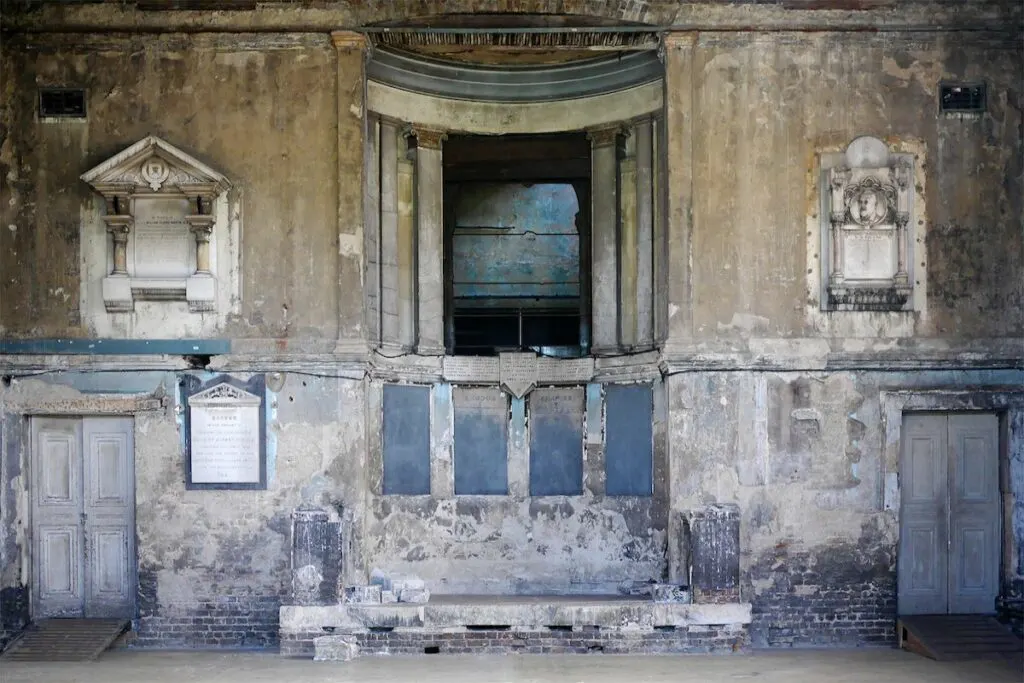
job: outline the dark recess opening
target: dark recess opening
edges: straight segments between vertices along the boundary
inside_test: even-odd
[[[445,143],[443,156],[445,188],[445,332],[447,353],[463,355],[492,355],[502,351],[534,351],[543,355],[573,357],[589,352],[590,143],[583,133],[543,135],[451,136]]]
[[[84,89],[52,88],[45,88],[39,90],[39,111],[41,117],[85,118],[86,114],[85,93]]]

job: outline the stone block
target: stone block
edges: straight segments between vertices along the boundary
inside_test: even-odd
[[[314,638],[314,661],[350,661],[359,655],[359,648],[356,637],[352,635],[331,635]]]
[[[317,508],[298,508],[292,512],[292,541],[291,556],[292,576],[292,603],[298,605],[323,605],[336,604],[338,600],[338,575],[342,560],[342,544],[340,523],[334,519],[328,511]]]
[[[345,587],[343,595],[343,604],[380,604],[382,601],[382,593],[380,585],[370,585],[366,586],[353,586]]]
[[[739,600],[739,560],[740,518],[738,505],[708,505],[691,513],[690,528],[691,585],[695,602],[708,602],[712,603],[735,602]]]
[[[400,596],[406,590],[414,591],[426,589],[425,581],[416,577],[398,576],[391,577],[391,590]]]
[[[429,601],[430,593],[428,589],[424,588],[404,588],[399,594],[399,601],[407,603],[426,603]]]
[[[672,603],[689,604],[692,600],[691,592],[688,586],[684,586],[672,584],[654,584],[651,588],[651,595],[654,602],[661,603]]]

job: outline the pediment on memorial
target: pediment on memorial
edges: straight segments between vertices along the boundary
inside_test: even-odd
[[[259,405],[261,401],[260,397],[225,382],[192,395],[189,399],[189,404],[210,406],[219,405]]]
[[[102,195],[114,192],[176,192],[218,195],[230,187],[230,183],[225,176],[187,153],[158,137],[150,135],[139,141],[85,173],[80,177]]]

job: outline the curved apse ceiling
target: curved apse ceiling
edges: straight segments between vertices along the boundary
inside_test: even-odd
[[[433,59],[407,52],[376,48],[366,70],[370,80],[402,90],[452,99],[516,103],[575,99],[624,90],[659,80],[663,75],[663,66],[655,50],[620,52],[597,58],[542,65],[484,65]]]

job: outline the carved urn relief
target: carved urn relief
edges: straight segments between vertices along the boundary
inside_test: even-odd
[[[106,209],[103,220],[110,236],[107,271],[102,283],[104,306],[110,313],[134,311],[135,300],[187,301],[191,312],[200,313],[216,310],[217,281],[211,250],[216,224],[214,203],[231,185],[221,174],[160,138],[148,136],[80,177],[105,198]]]
[[[910,227],[913,213],[914,180],[912,155],[891,153],[884,142],[870,137],[861,137],[853,141],[834,165],[828,166],[823,158],[822,200],[827,218],[827,288],[826,307],[833,310],[896,311],[908,309],[912,296]]]

